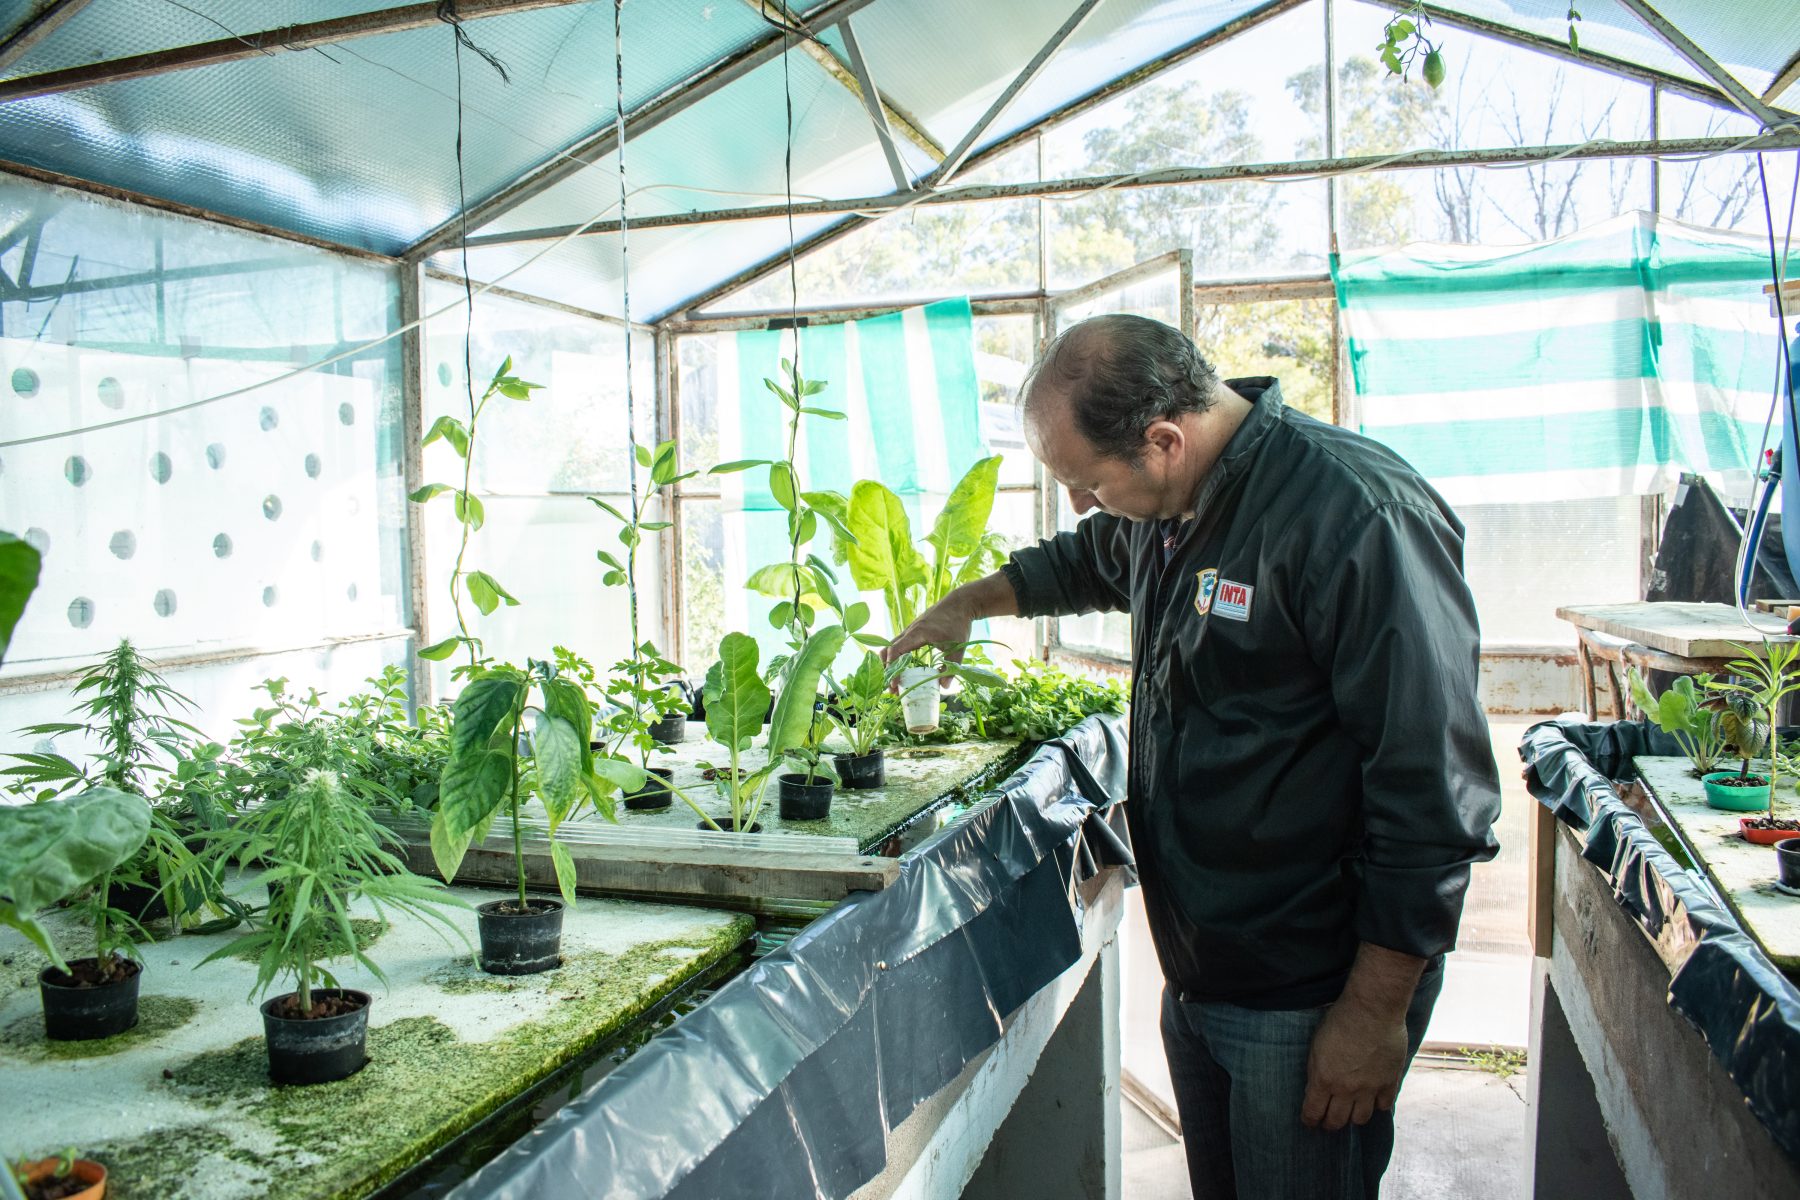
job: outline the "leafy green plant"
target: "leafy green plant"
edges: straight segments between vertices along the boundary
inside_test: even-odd
[[[512,358],[506,356],[478,400],[472,397],[467,423],[447,414],[440,416],[422,438],[424,447],[442,439],[462,461],[461,487],[443,483],[428,483],[409,495],[409,500],[423,505],[440,495],[450,494],[460,527],[459,547],[448,586],[459,633],[417,651],[421,658],[442,661],[452,656],[460,645],[467,647],[470,657],[469,670],[480,665],[481,641],[470,633],[462,605],[462,592],[465,585],[470,599],[484,616],[490,615],[503,603],[512,607],[520,602],[490,574],[480,570],[466,571],[464,565],[472,532],[480,529],[485,521],[485,508],[470,488],[479,419],[495,396],[517,401],[530,401],[531,392],[542,387],[511,375]]]
[[[142,847],[152,827],[149,807],[143,797],[102,785],[77,794],[24,805],[0,805],[0,923],[20,931],[63,972],[69,967],[36,917],[37,912],[93,884],[85,915],[94,934],[95,957],[106,974],[120,949],[130,949],[130,939],[121,934],[122,925],[129,926],[131,918],[108,907],[105,899],[110,876]]]
[[[277,979],[292,978],[301,1014],[312,1013],[314,988],[339,986],[326,962],[347,955],[385,983],[386,976],[359,944],[350,922],[350,904],[365,898],[384,921],[390,908],[459,933],[443,909],[465,907],[436,881],[413,875],[387,846],[399,844],[396,836],[378,824],[364,803],[348,791],[332,771],[314,769],[283,795],[249,810],[229,831],[219,836],[209,851],[221,861],[264,868],[251,882],[268,886],[270,902],[260,925],[209,954],[201,966],[226,956],[254,956],[258,968],[251,998],[265,994]]]
[[[80,1151],[74,1147],[65,1147],[55,1155],[49,1178],[55,1180],[66,1180],[73,1170]],[[34,1183],[34,1169],[39,1165],[24,1158],[9,1164],[11,1176],[20,1189],[42,1188],[41,1182]]]
[[[1678,677],[1659,698],[1651,693],[1642,675],[1633,667],[1630,680],[1634,703],[1652,724],[1676,739],[1698,773],[1703,774],[1716,770],[1724,756],[1726,741],[1721,725],[1721,713],[1709,704],[1705,691],[1709,688],[1712,676]]]
[[[884,666],[878,654],[868,650],[855,670],[831,685],[836,697],[827,708],[827,714],[849,745],[850,754],[858,757],[872,753],[882,745],[888,724],[895,720],[900,706],[900,697],[892,688],[905,664],[898,662]]]
[[[997,569],[1005,554],[1003,539],[987,529],[997,490],[1001,457],[995,456],[977,461],[955,485],[924,540],[924,551],[914,545],[910,522],[902,500],[884,484],[868,479],[854,484],[847,509],[847,525],[854,539],[843,546],[851,577],[858,588],[882,594],[894,632],[906,628],[925,609],[943,599],[954,587],[979,579]]]
[[[1090,715],[1123,712],[1128,698],[1118,681],[1089,679],[1036,659],[1015,659],[1016,674],[1006,677],[986,668],[978,659],[959,670],[964,683],[955,714],[947,714],[942,727],[934,734],[910,740],[953,741],[968,738],[1014,738],[1025,741],[1042,741],[1057,737]],[[905,736],[904,730],[890,725],[897,740]]]
[[[12,634],[40,577],[41,556],[37,548],[8,532],[0,531],[0,662],[4,662]]]
[[[449,755],[439,784],[439,804],[429,833],[434,859],[445,880],[451,882],[472,841],[485,838],[495,819],[504,811],[510,819],[520,908],[527,906],[521,807],[532,792],[541,802],[548,820],[547,836],[559,889],[568,905],[574,903],[575,870],[569,851],[555,836],[560,825],[589,803],[607,820],[614,820],[613,791],[641,789],[645,777],[642,768],[591,751],[593,715],[586,692],[577,682],[562,678],[551,663],[530,659],[524,670],[507,663],[476,669],[453,705]],[[528,752],[520,749],[528,717],[531,723]]]
[[[771,710],[772,690],[759,669],[759,647],[751,636],[733,631],[721,640],[719,661],[708,672],[704,688],[706,721],[710,737],[728,752],[726,764],[700,764],[713,770],[719,795],[728,803],[735,832],[750,832],[762,808],[767,783],[790,754],[802,749],[813,735],[819,681],[848,636],[842,626],[831,626],[810,635],[797,654],[790,657],[781,676],[782,689]],[[762,728],[764,715],[769,714],[766,764],[752,773],[744,769],[740,761]],[[718,829],[717,823],[702,813],[708,824]]]
[[[1405,79],[1414,63],[1418,61],[1424,81],[1435,90],[1444,80],[1446,73],[1443,57],[1437,45],[1426,36],[1425,29],[1433,21],[1422,0],[1412,0],[1390,18],[1383,29],[1383,41],[1375,47],[1380,60],[1390,73]]]
[[[1738,747],[1743,760],[1740,775],[1748,775],[1750,759],[1769,749],[1769,818],[1773,819],[1781,755],[1773,752],[1780,702],[1800,689],[1800,644],[1763,642],[1759,649],[1733,644],[1743,656],[1727,664],[1728,678],[1709,680],[1706,688],[1725,697],[1727,708],[1722,717],[1725,737]]]

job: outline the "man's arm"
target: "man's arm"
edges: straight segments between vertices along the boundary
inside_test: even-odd
[[[1315,1034],[1303,1120],[1333,1129],[1391,1106],[1405,1063],[1407,1008],[1426,960],[1453,948],[1471,863],[1492,858],[1498,848],[1491,831],[1499,810],[1498,780],[1478,693],[1479,633],[1472,596],[1461,573],[1461,538],[1454,526],[1433,508],[1393,502],[1371,512],[1309,581],[1308,636],[1314,658],[1328,674],[1340,725],[1362,751],[1362,810],[1364,835],[1355,929],[1362,946],[1344,993]]]
[[[1130,554],[1128,521],[1097,513],[1081,521],[1075,528],[1014,552],[1005,569],[953,590],[919,617],[882,652],[888,663],[911,651],[927,646],[945,646],[948,659],[959,662],[974,620],[999,616],[1069,615],[1097,611],[1126,611],[1129,606]]]

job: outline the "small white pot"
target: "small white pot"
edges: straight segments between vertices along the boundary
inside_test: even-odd
[[[936,667],[904,668],[899,677],[905,722],[908,732],[916,734],[929,732],[939,727],[940,703],[939,673]]]

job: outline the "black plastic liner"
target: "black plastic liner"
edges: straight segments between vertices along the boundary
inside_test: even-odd
[[[1611,781],[1633,775],[1631,760],[1636,755],[1681,755],[1674,738],[1636,721],[1602,725],[1560,720],[1531,727],[1521,745],[1528,789],[1563,821],[1587,834],[1582,856],[1605,874],[1621,907],[1647,933],[1672,972],[1668,1003],[1699,1030],[1712,1052],[1744,1094],[1749,1107],[1789,1157],[1800,1163],[1800,991],[1768,958],[1719,901],[1709,883],[1677,863],[1619,797]]]
[[[1080,958],[1085,914],[1075,885],[1102,867],[1132,865],[1124,809],[1126,728],[1118,716],[1088,718],[1062,738],[1042,746],[979,805],[903,858],[899,879],[883,892],[854,894],[720,990],[709,1002],[654,1038],[626,1063],[480,1170],[452,1193],[460,1200],[556,1197],[845,1197],[885,1168],[887,1134],[1002,1037],[1005,1019]]]

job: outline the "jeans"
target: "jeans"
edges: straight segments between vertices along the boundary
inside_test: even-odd
[[[1307,1064],[1312,1037],[1329,1007],[1267,1011],[1214,1002],[1182,1002],[1165,986],[1161,1024],[1185,1145],[1194,1200],[1376,1200],[1394,1144],[1394,1114],[1377,1110],[1367,1125],[1349,1125],[1335,1133],[1304,1127],[1300,1117],[1307,1080]],[[1442,958],[1429,961],[1407,1012],[1408,1064],[1417,1052],[1442,983]]]

